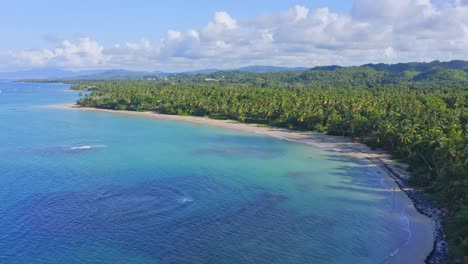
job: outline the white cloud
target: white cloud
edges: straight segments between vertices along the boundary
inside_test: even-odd
[[[226,12],[215,12],[213,19],[200,29],[170,29],[163,38],[151,41],[147,39],[105,47],[90,38],[84,37],[75,41],[63,40],[55,49],[27,50],[0,52],[0,68],[13,67],[25,67],[56,66],[70,68],[124,68],[154,70],[184,70],[215,67],[226,68],[252,64],[284,65],[293,66],[309,66],[331,64],[341,64],[346,65],[373,62],[387,62],[433,60],[468,59],[468,0],[449,1],[436,5],[427,0],[355,0],[352,10],[348,13],[336,13],[327,8],[312,9],[297,5],[281,13],[260,16],[238,21]]]
[[[202,30],[202,32],[205,36],[207,38],[213,39],[215,40],[221,38],[226,35],[231,33],[238,28],[237,21],[232,18],[228,13],[224,12],[216,12],[214,18],[214,20],[209,22]]]
[[[167,36],[167,40],[170,41],[176,41],[181,39],[182,37],[182,33],[174,30],[169,30]]]
[[[61,41],[55,49],[9,51],[6,59],[8,64],[9,65],[3,65],[5,69],[10,65],[20,67],[36,67],[54,65],[59,67],[76,68],[80,68],[95,67],[106,62],[105,57],[103,54],[104,47],[97,43],[97,42],[86,37],[81,37],[76,44],[66,40]]]
[[[79,39],[79,43],[77,44],[72,43],[68,40],[64,40],[61,45],[52,52],[54,61],[55,59],[59,65],[61,64],[65,66],[78,67],[85,67],[88,65],[98,65],[105,62],[103,54],[104,47],[98,44],[97,42],[86,37],[84,37]]]
[[[228,13],[224,12],[216,12],[215,15],[215,21],[214,23],[216,24],[225,26],[228,29],[234,29],[237,27],[237,23]]]
[[[292,8],[289,12],[290,14],[293,18],[294,22],[298,22],[299,21],[307,18],[309,11],[309,9],[303,6],[296,5],[296,6]]]
[[[384,53],[386,58],[391,59],[393,59],[397,57],[397,53],[395,51],[392,47],[389,47],[385,49]]]
[[[415,17],[429,15],[434,12],[434,8],[430,1],[431,0],[381,0],[377,1],[373,0],[355,0],[352,12],[353,17],[366,20],[366,19],[379,20],[395,20],[401,18]]]

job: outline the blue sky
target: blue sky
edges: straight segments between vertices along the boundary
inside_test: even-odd
[[[28,0],[4,0],[0,5],[0,71],[50,67],[69,69],[87,69],[120,68],[139,70],[179,71],[206,68],[230,68],[251,65],[308,66],[336,64],[345,65],[355,65],[380,62],[391,63],[413,61],[468,59],[468,0],[272,0],[238,0],[160,1],[60,0],[38,1]]]
[[[79,36],[90,36],[97,40],[101,43],[107,45],[143,38],[152,38],[157,39],[164,36],[168,29],[182,30],[192,28],[199,28],[205,25],[216,11],[227,11],[230,15],[239,19],[251,17],[264,14],[281,12],[295,5],[302,5],[310,8],[327,7],[335,11],[344,12],[351,10],[352,1],[346,0],[325,1],[321,0],[281,0],[277,1],[265,0],[201,0],[193,1],[181,0],[159,1],[137,0],[128,1],[96,0],[49,0],[45,1],[27,0],[11,0],[9,1],[2,1],[0,15],[0,32],[2,36],[9,36],[0,41],[0,49],[43,47],[50,46],[49,40],[55,38],[73,38]]]

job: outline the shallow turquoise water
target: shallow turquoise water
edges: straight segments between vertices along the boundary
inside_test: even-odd
[[[409,235],[401,203],[387,189],[379,174],[373,173],[373,169],[325,150],[258,135],[191,124],[153,120],[142,117],[49,108],[44,105],[74,102],[77,93],[67,91],[68,86],[63,84],[0,83],[0,263],[384,263],[394,251],[404,244]]]

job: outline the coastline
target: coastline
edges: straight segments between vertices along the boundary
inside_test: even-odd
[[[374,167],[376,172],[382,173],[390,191],[394,189],[404,203],[409,222],[411,233],[406,243],[389,259],[387,263],[440,263],[445,255],[446,249],[440,218],[443,213],[439,210],[433,209],[429,203],[421,197],[419,192],[407,186],[406,181],[409,175],[404,164],[391,160],[390,155],[382,151],[375,151],[363,144],[354,142],[347,138],[335,136],[331,136],[321,133],[297,131],[254,124],[248,124],[230,120],[218,120],[205,117],[167,115],[150,112],[140,112],[83,107],[74,104],[58,105],[51,107],[63,109],[73,109],[83,111],[103,112],[145,117],[161,120],[184,122],[255,133],[277,138],[283,140],[306,144],[326,149],[366,163],[364,165]]]

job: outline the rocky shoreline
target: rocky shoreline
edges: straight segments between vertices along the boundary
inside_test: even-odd
[[[426,199],[422,196],[420,192],[411,188],[406,188],[408,185],[406,179],[402,177],[390,167],[383,162],[379,160],[383,167],[385,167],[395,182],[403,192],[405,192],[408,197],[413,203],[416,210],[420,213],[428,217],[433,220],[435,224],[434,237],[434,243],[433,248],[430,254],[426,257],[425,263],[430,264],[439,264],[446,260],[448,256],[448,245],[445,237],[442,223],[442,219],[447,213],[445,210],[436,208]]]

